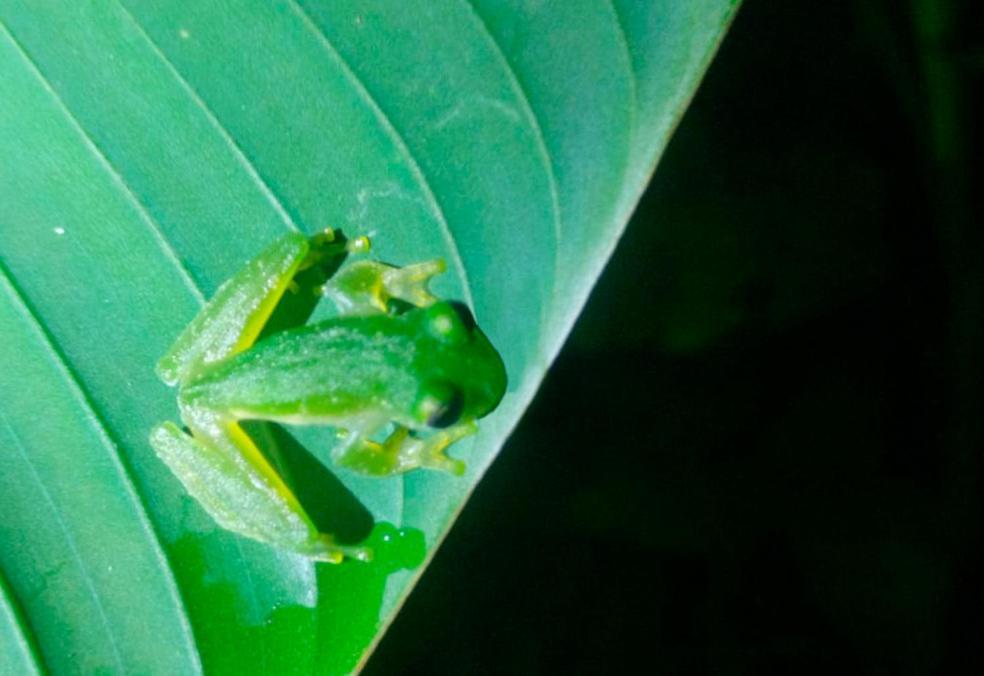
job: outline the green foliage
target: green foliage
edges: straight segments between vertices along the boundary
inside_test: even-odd
[[[535,3],[451,0],[415,4],[353,1],[119,2],[0,4],[0,367],[0,580],[0,666],[38,663],[55,672],[243,672],[345,672],[355,667],[378,639],[527,404],[587,296],[735,8],[729,0]],[[361,479],[320,465],[332,431],[267,429],[270,443],[323,479],[337,533],[356,539],[369,531],[380,556],[373,565],[318,566],[221,531],[204,516],[150,450],[145,437],[154,422],[175,417],[174,394],[157,381],[152,366],[207,296],[248,258],[286,228],[312,232],[329,225],[373,237],[378,256],[397,265],[443,255],[451,267],[434,291],[472,303],[481,326],[503,353],[511,381],[506,399],[475,439],[456,450],[470,466],[464,479],[423,472],[389,480]]]

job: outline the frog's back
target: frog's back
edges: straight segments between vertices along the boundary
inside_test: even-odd
[[[208,368],[182,388],[182,401],[193,406],[207,402],[207,407],[232,412],[242,417],[291,418],[302,416],[327,419],[355,413],[362,408],[373,409],[409,406],[416,395],[417,385],[409,366],[414,360],[416,343],[406,323],[399,316],[340,317],[279,333],[257,343],[247,350]]]

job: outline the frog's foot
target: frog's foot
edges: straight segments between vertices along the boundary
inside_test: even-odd
[[[477,424],[473,421],[435,432],[426,437],[413,436],[406,427],[398,427],[382,444],[363,438],[356,433],[342,448],[335,458],[337,464],[360,473],[377,476],[386,476],[421,468],[444,471],[457,476],[463,475],[466,467],[464,462],[447,456],[447,449],[458,440],[477,432]]]
[[[466,466],[463,461],[449,457],[446,450],[453,444],[463,438],[475,434],[478,430],[478,425],[473,421],[461,424],[437,431],[424,438],[415,438],[412,443],[405,445],[402,451],[402,462],[409,470],[417,467],[444,471],[459,476],[464,474]]]
[[[437,300],[429,291],[427,287],[430,279],[446,270],[444,260],[435,259],[403,267],[396,267],[375,261],[359,261],[344,268],[323,286],[323,293],[331,298],[341,313],[355,315],[386,313],[391,300],[399,300],[418,307],[429,306]]]
[[[427,286],[431,278],[446,271],[446,264],[441,258],[406,266],[401,268],[391,267],[383,272],[383,288],[392,297],[406,302],[418,307],[425,307],[434,303],[438,299],[429,292]]]
[[[367,547],[347,546],[337,544],[332,537],[326,534],[320,534],[318,538],[308,544],[304,550],[299,553],[313,560],[331,563],[340,563],[346,559],[350,559],[369,563],[373,557],[372,549]]]

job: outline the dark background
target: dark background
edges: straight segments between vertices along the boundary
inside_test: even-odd
[[[746,0],[579,324],[529,410],[367,667],[368,674],[616,672],[638,665],[665,674],[836,673],[853,666],[872,674],[982,673],[981,453],[984,394],[984,285],[980,165],[974,163],[981,121],[984,41],[970,2],[933,1],[777,2]]]

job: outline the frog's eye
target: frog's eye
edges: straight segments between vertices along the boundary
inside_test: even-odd
[[[475,321],[469,309],[462,303],[455,301],[434,304],[428,311],[428,329],[433,336],[444,342],[456,344],[465,342],[475,326]]]
[[[427,422],[428,426],[436,428],[445,428],[454,424],[459,420],[463,410],[463,398],[460,392],[456,390],[451,399],[442,403],[429,417]]]
[[[418,413],[421,419],[425,420],[428,427],[441,428],[449,427],[459,421],[462,413],[464,401],[461,391],[452,385],[443,382],[430,385],[418,403]]]

